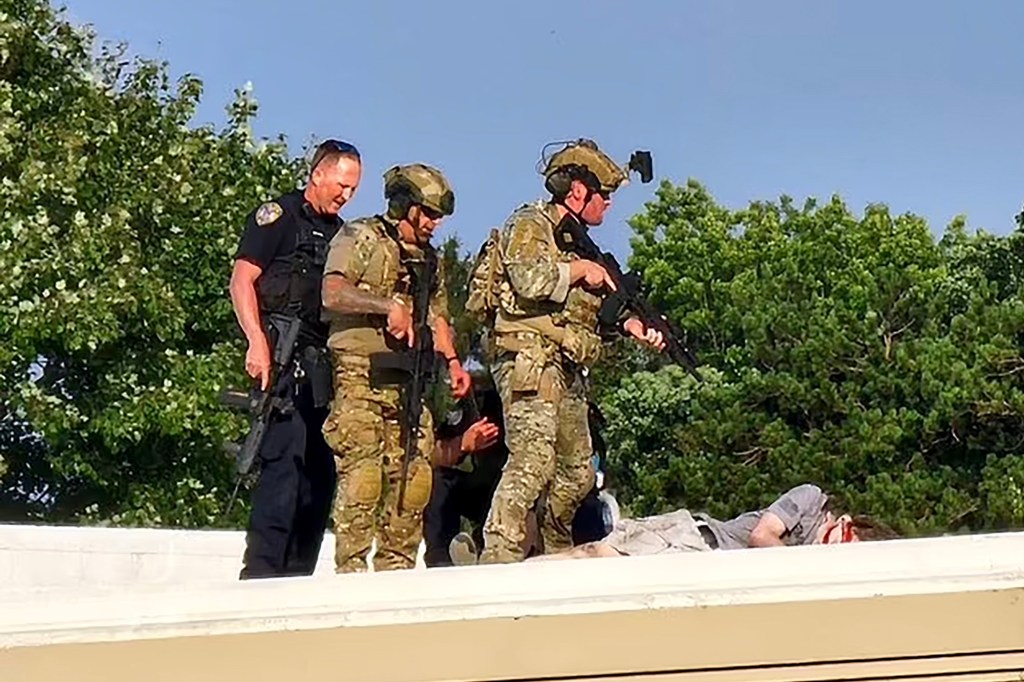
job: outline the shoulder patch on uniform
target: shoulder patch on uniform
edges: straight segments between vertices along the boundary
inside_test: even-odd
[[[271,224],[280,218],[283,213],[283,209],[276,201],[263,203],[257,210],[255,216],[255,220],[258,225],[263,226]]]

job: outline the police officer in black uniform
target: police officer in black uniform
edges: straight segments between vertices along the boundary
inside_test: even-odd
[[[294,354],[295,361],[278,379],[280,388],[292,397],[292,409],[276,414],[267,429],[260,453],[260,477],[251,499],[251,509],[241,579],[313,574],[331,507],[336,477],[332,452],[324,441],[321,429],[326,417],[330,395],[330,361],[326,354],[327,326],[321,315],[321,279],[329,243],[342,224],[339,211],[356,194],[362,170],[359,151],[349,143],[329,139],[316,149],[307,186],[263,204],[248,216],[231,277],[230,292],[235,314],[248,342],[245,364],[247,373],[265,390],[271,382],[271,359],[277,332],[269,319],[270,315],[301,320],[301,330]]]

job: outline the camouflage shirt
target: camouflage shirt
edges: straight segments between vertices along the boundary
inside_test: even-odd
[[[398,240],[395,223],[384,216],[373,216],[348,222],[331,240],[324,273],[342,275],[349,283],[378,296],[398,299],[411,308],[412,303],[410,276],[402,260],[403,255],[414,257],[420,255],[420,248]],[[327,313],[330,324],[329,347],[342,352],[363,355],[387,350],[386,315],[354,315]],[[438,284],[430,303],[429,320],[438,317],[448,318],[447,296],[442,261],[438,258]]]
[[[525,322],[541,330],[554,326],[557,334],[541,332],[564,347],[575,360],[589,364],[593,361],[591,345],[600,343],[597,332],[597,317],[603,298],[578,286],[570,287],[570,263],[578,257],[559,248],[555,240],[555,230],[560,220],[557,208],[549,203],[538,202],[520,207],[509,218],[501,230],[500,249],[504,277],[499,286],[498,318],[495,323],[495,331],[513,330]],[[582,351],[577,347],[583,338],[588,350]],[[567,335],[572,337],[571,341],[564,340]]]

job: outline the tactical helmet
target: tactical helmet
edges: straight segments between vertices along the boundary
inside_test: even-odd
[[[416,163],[392,167],[384,173],[385,196],[389,203],[399,205],[403,216],[409,205],[418,204],[444,215],[452,215],[454,211],[454,193],[448,181],[438,169],[424,164]]]
[[[541,173],[546,178],[545,187],[555,196],[566,195],[572,180],[580,180],[596,191],[612,193],[629,180],[625,170],[617,165],[613,160],[600,150],[594,141],[586,138],[581,138],[573,142],[563,143],[565,146],[546,160],[546,164]]]

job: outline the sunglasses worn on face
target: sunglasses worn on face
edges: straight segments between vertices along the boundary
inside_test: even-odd
[[[422,212],[429,220],[436,221],[441,219],[445,215],[441,212],[433,209],[426,206],[420,206]]]
[[[611,191],[603,188],[595,182],[596,183],[585,183],[587,188],[592,194],[596,194],[603,198],[606,201],[610,201]]]

